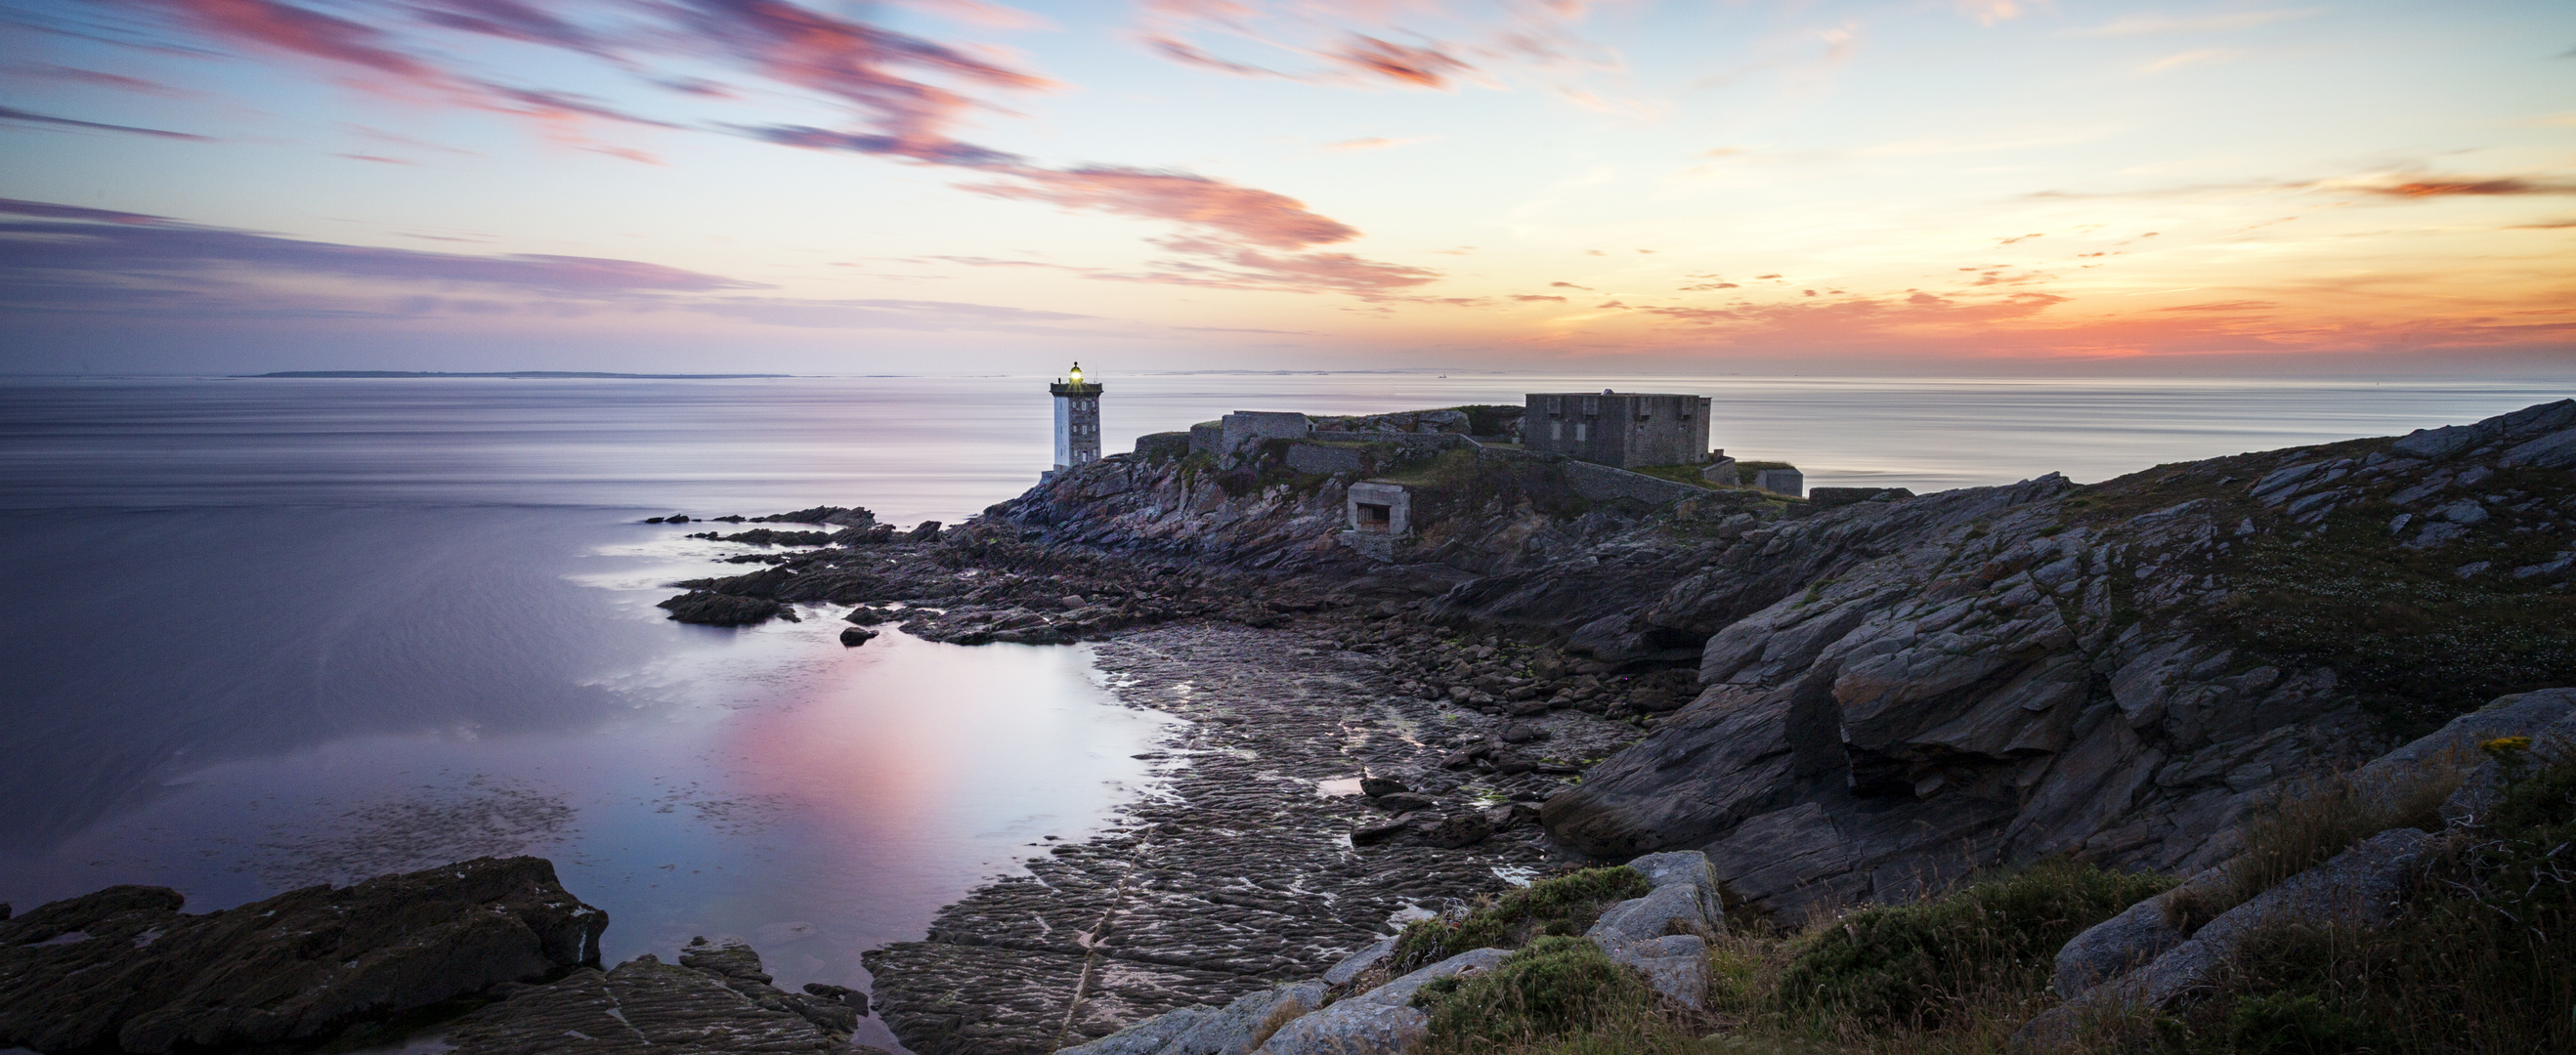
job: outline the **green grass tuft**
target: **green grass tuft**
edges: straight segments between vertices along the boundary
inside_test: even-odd
[[[1483,1051],[1498,1043],[1559,1035],[1634,1016],[1653,1007],[1658,998],[1640,974],[1613,962],[1595,943],[1582,937],[1541,936],[1489,971],[1434,980],[1416,992],[1413,1004],[1430,1012],[1433,1051]]]
[[[1476,948],[1513,948],[1541,935],[1580,935],[1610,904],[1647,894],[1652,887],[1639,872],[1624,866],[1589,869],[1545,880],[1508,892],[1460,917],[1415,921],[1402,932],[1392,957],[1397,974]]]
[[[1932,1027],[1987,988],[2043,985],[2058,949],[2082,930],[2174,885],[2168,877],[2114,872],[2052,858],[2006,876],[1974,882],[1942,896],[1911,904],[1873,907],[1854,912],[1794,943],[1776,995],[1777,1009],[1791,1014],[1854,1019],[1891,1026]]]

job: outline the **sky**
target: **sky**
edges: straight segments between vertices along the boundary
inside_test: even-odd
[[[325,369],[901,373],[1049,371],[1076,357],[1108,369],[1494,369],[1655,373],[2576,375],[2576,3],[1590,0],[904,0],[0,0],[0,373],[195,373]]]

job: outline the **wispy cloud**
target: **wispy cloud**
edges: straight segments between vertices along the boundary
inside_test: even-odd
[[[1311,290],[1367,292],[1420,284],[1437,273],[1357,259],[1347,254],[1287,255],[1354,239],[1360,232],[1285,195],[1195,173],[1110,164],[1055,166],[959,140],[955,131],[971,113],[1004,113],[992,94],[1050,90],[1052,81],[1002,60],[791,0],[613,0],[580,8],[531,0],[358,0],[326,10],[281,0],[107,0],[166,15],[206,40],[235,49],[316,61],[364,86],[399,96],[539,119],[550,134],[591,150],[652,163],[653,153],[583,131],[584,127],[716,131],[785,146],[861,154],[970,171],[978,177],[963,188],[980,195],[1177,224],[1187,236],[1164,243],[1209,258],[1201,264],[1240,279],[1251,272]],[[692,122],[641,113],[572,91],[512,84],[461,67],[431,36],[461,34],[577,53],[696,100],[734,96],[732,88],[692,74],[679,84],[652,69],[671,58],[706,63],[794,90],[842,109],[848,120],[826,124]],[[1361,34],[1348,36],[1332,52],[1335,61],[1379,79],[1437,87],[1466,66],[1436,45]],[[180,135],[26,114],[22,119],[160,135]],[[977,7],[969,21],[1009,20],[1010,9]],[[369,153],[362,160],[401,161]]]
[[[2247,29],[2305,17],[2322,12],[2323,8],[2311,8],[2262,10],[2187,17],[2167,17],[2145,16],[2122,19],[2101,25],[2070,31],[2069,36],[2105,38],[2194,33],[2211,33]]]
[[[86,274],[117,281],[141,277],[194,278],[240,269],[276,274],[431,283],[467,283],[559,294],[598,295],[640,291],[706,291],[757,287],[751,283],[639,261],[545,254],[478,256],[289,239],[253,232],[193,225],[160,217],[30,202],[0,201],[0,213],[39,217],[44,221],[0,221],[0,271]]]
[[[2397,182],[2361,186],[2357,189],[2384,196],[2404,198],[2426,198],[2459,196],[2476,197],[2576,194],[2576,183],[2538,181],[2514,177],[2490,178],[2461,178],[2420,177]]]
[[[0,121],[12,121],[58,127],[106,131],[185,141],[212,142],[212,137],[172,131],[82,120],[41,114],[0,106]]]
[[[1585,37],[1579,29],[1594,5],[1586,0],[1542,0],[1532,3],[1456,0],[1385,3],[1375,0],[1143,0],[1138,35],[1150,52],[1182,65],[1236,76],[1273,78],[1344,87],[1452,90],[1467,86],[1502,89],[1521,83],[1538,85],[1579,106],[1620,114],[1660,112],[1662,105],[1631,100],[1623,55]]]
[[[1325,144],[1322,149],[1340,152],[1354,152],[1392,149],[1434,141],[1441,137],[1432,135],[1396,138],[1382,137],[1366,137]]]
[[[469,255],[312,241],[188,223],[170,217],[0,198],[0,219],[0,305],[23,312],[180,318],[398,318],[676,311],[725,317],[776,326],[1098,335],[1084,324],[1112,321],[1085,314],[963,302],[890,299],[808,299],[751,294],[763,285],[641,261],[546,254]]]
[[[48,80],[105,87],[142,94],[169,97],[178,97],[191,94],[154,81],[115,73],[43,63],[28,63],[8,68],[5,72],[12,77]]]
[[[2226,60],[2235,57],[2237,52],[2232,49],[2218,48],[2208,48],[2182,52],[2161,57],[2143,64],[2139,68],[2139,72],[2150,74],[2161,73],[2187,66]]]
[[[1348,240],[1359,234],[1353,227],[1309,211],[1302,202],[1276,193],[1186,173],[1103,166],[1059,170],[1018,167],[999,170],[1021,182],[968,185],[969,190],[996,197],[1045,201],[1070,208],[1090,209],[1205,228],[1251,245],[1275,249],[1298,249]]]

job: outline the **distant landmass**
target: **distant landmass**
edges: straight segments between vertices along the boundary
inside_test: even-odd
[[[514,378],[541,379],[723,379],[778,378],[794,376],[782,374],[646,374],[558,371],[459,372],[394,371],[282,371],[248,376],[262,378]]]

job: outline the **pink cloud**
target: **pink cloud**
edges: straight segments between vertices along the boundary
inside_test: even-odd
[[[1103,166],[1061,170],[1025,168],[1009,172],[1026,183],[970,185],[967,189],[996,197],[1046,201],[1067,207],[1090,209],[1143,218],[1165,220],[1218,231],[1252,245],[1284,250],[1345,241],[1358,235],[1357,229],[1307,210],[1300,201],[1276,193],[1186,173]]]
[[[1363,35],[1355,35],[1352,41],[1332,53],[1330,57],[1353,68],[1388,79],[1428,88],[1446,88],[1451,76],[1469,70],[1469,65],[1434,47],[1410,47]]]

